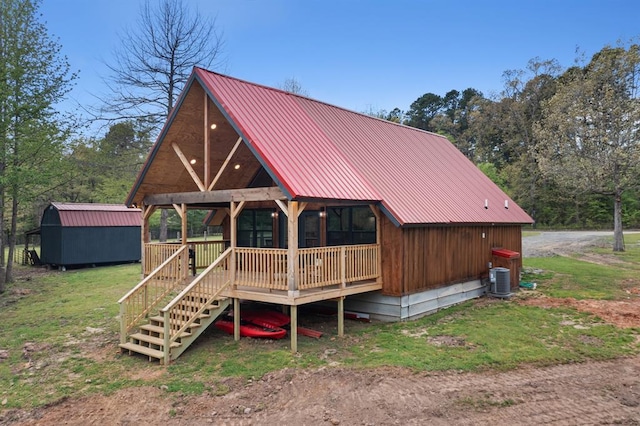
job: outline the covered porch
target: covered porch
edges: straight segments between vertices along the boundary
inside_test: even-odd
[[[360,204],[349,208],[345,202],[327,203],[288,201],[278,187],[270,187],[190,193],[151,195],[146,197],[142,206],[142,241],[144,249],[142,259],[143,286],[137,291],[138,295],[122,301],[122,315],[130,318],[142,316],[151,309],[149,301],[171,294],[198,295],[204,305],[215,299],[228,299],[233,303],[234,317],[234,338],[240,339],[240,300],[268,303],[285,306],[291,317],[291,350],[297,352],[297,307],[304,304],[328,300],[337,302],[339,336],[344,335],[344,299],[348,296],[382,289],[379,221],[380,213],[376,205]],[[187,210],[191,209],[216,209],[216,222],[224,225],[226,239],[211,241],[188,241]],[[175,209],[182,220],[181,242],[177,243],[156,243],[150,241],[149,218],[155,210],[169,207]],[[369,226],[354,237],[349,237],[351,230],[329,231],[336,226],[326,224],[337,214],[350,214],[348,222],[353,222],[352,211],[353,207]],[[272,227],[266,225],[248,226],[259,211],[262,217],[271,219]],[[172,321],[178,321],[180,314],[168,314]],[[123,327],[122,334],[125,341],[128,330]],[[353,240],[369,242],[362,244],[353,244]],[[334,244],[343,241],[352,244]]]

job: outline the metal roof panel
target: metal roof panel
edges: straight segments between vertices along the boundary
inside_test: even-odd
[[[104,227],[141,226],[141,209],[129,208],[124,205],[110,204],[74,203],[59,203],[55,202],[50,205],[57,210],[60,218],[61,225],[67,227]]]

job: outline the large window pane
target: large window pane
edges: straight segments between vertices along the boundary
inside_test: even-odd
[[[352,209],[352,231],[371,231],[375,232],[376,225],[375,224],[375,217],[373,213],[369,207],[358,207]]]
[[[245,209],[240,214],[238,220],[238,246],[243,247],[273,247],[273,219],[271,214],[272,210],[259,210]]]

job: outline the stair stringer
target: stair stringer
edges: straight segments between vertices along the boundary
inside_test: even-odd
[[[179,347],[170,347],[170,361],[177,359],[210,325],[214,323],[230,304],[231,300],[227,298],[218,300],[217,306],[213,306],[208,309],[208,317],[200,317],[199,321],[200,327],[190,329],[191,336],[181,337]]]

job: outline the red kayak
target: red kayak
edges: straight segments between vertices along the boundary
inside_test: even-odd
[[[261,310],[253,311],[250,310],[246,311],[241,311],[241,320],[243,321],[267,328],[274,327],[278,328],[287,326],[290,322],[290,317],[283,313],[275,311]],[[297,329],[297,334],[319,339],[323,333],[318,331],[298,326]]]
[[[249,323],[240,325],[240,335],[246,337],[277,339],[282,339],[287,334],[286,330],[271,324],[264,324],[265,326],[256,325],[256,324]],[[233,321],[219,320],[215,324],[216,327],[232,335],[234,331],[234,326]]]
[[[260,325],[263,323],[268,323],[274,326],[278,327],[282,327],[290,323],[290,318],[288,315],[275,311],[260,310],[252,311],[249,310],[245,311],[241,311],[241,319],[248,322],[252,323],[256,323]]]

